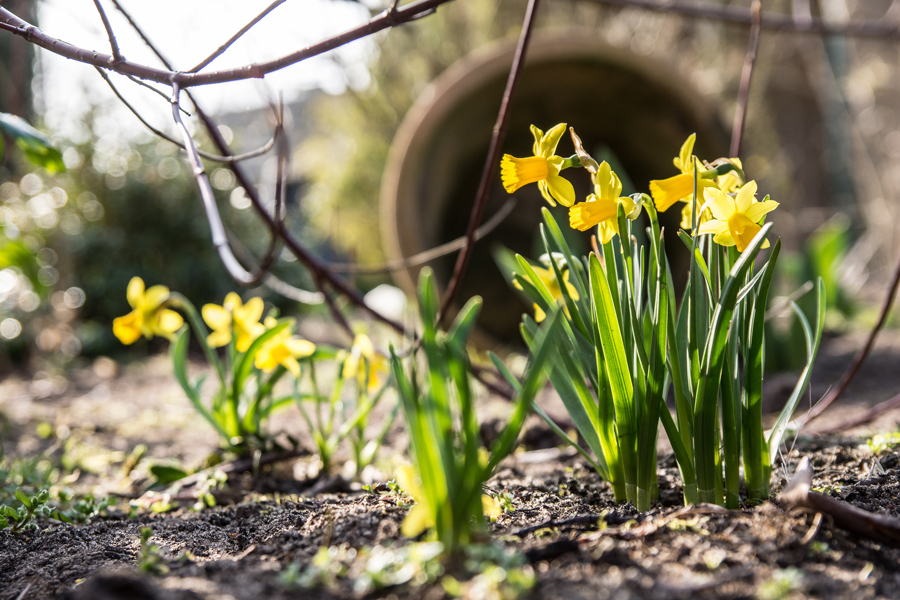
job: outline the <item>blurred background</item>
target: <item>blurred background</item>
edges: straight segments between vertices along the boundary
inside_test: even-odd
[[[219,117],[222,133],[238,151],[251,150],[265,143],[274,128],[268,104],[283,98],[292,153],[287,225],[326,260],[374,265],[425,250],[463,235],[526,4],[524,0],[458,0],[440,7],[436,14],[349,45],[258,81],[209,86],[197,91],[205,109]],[[36,167],[7,143],[0,174],[0,373],[15,369],[45,376],[102,356],[142,356],[166,346],[141,344],[125,349],[111,336],[111,319],[128,312],[124,288],[134,275],[183,293],[196,303],[219,302],[234,286],[219,263],[184,154],[176,146],[149,133],[116,98],[94,69],[41,51],[13,36],[0,34],[0,111],[21,116],[48,134],[63,156],[64,173]],[[780,204],[774,231],[786,246],[778,294],[789,296],[815,275],[826,279],[831,330],[867,323],[900,248],[897,234],[900,139],[898,56],[895,39],[794,34],[763,29],[751,89],[741,156],[748,177]],[[622,177],[626,193],[648,190],[648,181],[677,173],[670,162],[689,133],[698,133],[697,155],[710,160],[726,155],[749,33],[749,26],[583,0],[547,0],[540,5],[537,31],[513,108],[504,152],[531,155],[530,123],[546,130],[561,121],[574,126],[593,155],[609,160]],[[481,340],[493,347],[515,345],[517,323],[527,307],[516,299],[493,262],[490,249],[499,243],[536,260],[540,196],[528,187],[516,193],[513,213],[479,245],[460,297],[485,296]],[[269,3],[216,0],[146,3],[133,0],[122,3],[179,68],[189,69]],[[317,0],[285,3],[212,65],[219,68],[266,60],[360,24],[384,7],[376,1]],[[91,0],[3,0],[0,4],[58,38],[106,52],[109,44]],[[765,12],[820,17],[832,23],[871,19],[900,20],[891,0],[778,0],[764,3]],[[229,170],[207,163],[228,229],[259,257],[269,241]],[[116,75],[114,82],[148,121],[173,133],[167,100]],[[787,369],[804,354],[789,317],[772,321],[770,362]],[[109,15],[127,58],[156,65],[120,14],[110,7]],[[247,162],[264,198],[272,199],[276,164],[274,152]],[[409,291],[416,272],[349,277],[365,291],[387,282]],[[312,289],[302,268],[284,254],[273,272],[298,287]],[[293,315],[324,311],[284,300],[262,288],[255,291]],[[508,201],[497,175],[486,219]],[[455,255],[431,263],[441,280],[447,280]],[[709,6],[747,9],[751,0],[708,2]],[[571,177],[580,195],[589,192],[587,175]],[[573,153],[569,139],[562,140],[559,154]],[[587,237],[573,235],[572,243],[587,249]]]

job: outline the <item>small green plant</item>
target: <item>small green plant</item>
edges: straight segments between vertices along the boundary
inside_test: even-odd
[[[757,590],[757,597],[761,600],[782,600],[801,587],[804,572],[794,567],[775,571],[770,579],[760,584]]]
[[[278,319],[269,315],[262,324],[264,305],[262,298],[252,298],[245,305],[236,293],[228,294],[223,305],[206,304],[202,309],[202,317],[188,299],[160,285],[146,289],[143,281],[135,276],[128,285],[127,296],[133,312],[114,320],[113,332],[124,344],[131,344],[141,337],[163,336],[171,340],[175,376],[193,406],[219,434],[225,448],[237,454],[244,454],[255,449],[269,449],[272,443],[266,428],[270,415],[294,402],[291,395],[274,398],[275,386],[287,372],[299,378],[301,369],[297,359],[334,355],[329,350],[318,350],[311,342],[292,336],[294,319]],[[187,372],[188,347],[190,340],[190,328],[194,329],[199,343],[219,385],[209,402],[205,401],[202,392],[205,374],[192,381]],[[171,308],[178,308],[187,315],[190,327],[184,326],[184,319]],[[215,348],[225,347],[224,357],[220,357]]]
[[[392,367],[410,439],[410,455],[413,464],[397,471],[398,482],[417,501],[402,525],[403,534],[413,538],[429,529],[430,539],[441,542],[445,553],[453,556],[484,530],[484,513],[499,514],[499,506],[496,500],[483,494],[483,485],[499,463],[513,450],[535,394],[544,379],[543,366],[553,344],[558,316],[554,313],[536,335],[531,361],[523,383],[513,380],[516,391],[513,413],[505,429],[489,450],[482,446],[479,424],[475,412],[475,392],[472,385],[466,343],[479,311],[481,298],[473,298],[462,309],[447,333],[438,330],[438,295],[431,271],[425,268],[419,278],[418,295],[423,330],[421,339],[425,357],[424,371],[420,377],[415,354],[404,361],[392,351]]]
[[[378,546],[356,550],[345,545],[320,549],[306,569],[294,562],[283,570],[278,580],[283,586],[310,589],[324,588],[337,593],[342,582],[349,584],[356,596],[361,597],[379,590],[404,584],[414,587],[430,584],[439,583],[450,597],[514,599],[531,589],[536,581],[533,571],[524,561],[523,555],[492,545],[469,545],[462,550],[462,559],[454,573],[449,573],[443,558],[443,545],[439,542],[418,542],[395,548]]]
[[[873,454],[878,455],[890,450],[897,448],[900,444],[900,432],[888,432],[875,435],[868,440],[867,439],[866,445]]]
[[[140,547],[138,560],[138,564],[141,571],[155,575],[165,575],[169,571],[168,567],[164,564],[161,554],[161,550],[159,546],[150,542],[153,532],[152,528],[148,527],[142,527],[140,531]]]
[[[382,444],[399,406],[396,402],[389,417],[385,419],[380,431],[371,439],[366,436],[369,425],[369,417],[388,391],[390,382],[387,359],[376,352],[369,337],[358,333],[349,351],[341,351],[336,355],[339,365],[339,374],[329,395],[322,392],[317,374],[316,360],[303,360],[303,367],[309,381],[310,393],[301,393],[299,386],[301,379],[294,379],[295,401],[311,433],[325,473],[333,472],[333,456],[339,445],[346,440],[350,442],[352,457],[351,471],[358,478],[365,467],[372,463],[378,449]],[[352,400],[348,401],[343,396],[345,386],[352,387]]]
[[[34,519],[40,517],[53,517],[57,512],[46,504],[50,498],[48,490],[41,490],[30,496],[20,489],[14,491],[14,496],[20,505],[16,508],[0,503],[0,530],[8,528],[14,533],[20,533],[24,531],[38,529]]]
[[[664,425],[682,475],[685,503],[709,502],[738,508],[742,466],[750,499],[767,499],[771,468],[790,417],[808,383],[824,323],[824,289],[820,281],[817,297],[818,315],[815,332],[795,305],[806,339],[806,365],[790,399],[768,437],[763,430],[761,401],[764,359],[764,321],[766,301],[780,247],[779,239],[766,259],[755,262],[771,227],[763,218],[779,205],[771,199],[756,200],[757,183],[745,181],[740,161],[728,158],[702,164],[693,154],[694,136],[688,138],[674,162],[681,174],[649,183],[653,198],[643,193],[621,198],[622,183],[606,162],[599,163],[587,154],[572,130],[576,154],[565,159],[554,154],[566,126],[561,123],[545,134],[533,126],[536,156],[520,159],[505,155],[501,165],[503,184],[509,192],[535,182],[552,206],[558,201],[569,208],[569,226],[584,232],[595,227],[600,244],[588,258],[575,257],[550,211],[545,208],[541,233],[546,253],[541,267],[501,252],[498,261],[517,288],[535,305],[535,318],[524,316],[522,335],[534,352],[538,322],[552,309],[562,304],[564,336],[551,361],[550,379],[589,449],[579,450],[611,484],[618,501],[630,501],[640,510],[647,510],[656,491],[656,455],[659,421]],[[680,303],[676,298],[657,211],[665,210],[683,202],[681,239],[690,253],[689,279]],[[558,172],[569,167],[584,167],[590,174],[595,189],[585,202],[576,203],[572,187]],[[647,213],[649,246],[638,244],[633,225],[643,212]],[[674,392],[676,415],[670,414],[665,401],[670,384]],[[559,434],[563,431],[537,410]]]

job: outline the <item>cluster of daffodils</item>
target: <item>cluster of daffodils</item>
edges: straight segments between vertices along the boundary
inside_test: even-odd
[[[158,336],[171,340],[184,324],[183,318],[169,306],[185,308],[185,299],[173,293],[165,286],[157,285],[146,289],[142,278],[134,277],[127,287],[127,301],[133,309],[130,314],[114,319],[113,332],[123,344],[129,345],[137,341],[142,335],[148,339]],[[213,331],[206,338],[207,346],[214,348],[225,346],[234,340],[236,351],[245,353],[257,338],[277,325],[279,321],[269,316],[262,322],[264,304],[262,298],[256,297],[244,304],[238,294],[231,292],[226,297],[223,305],[208,304],[202,307],[202,318]],[[300,374],[299,359],[311,356],[315,351],[315,344],[292,335],[291,327],[287,327],[273,336],[256,351],[254,366],[267,373],[282,365],[296,377]]]
[[[234,339],[237,352],[247,352],[255,340],[264,333],[275,328],[279,321],[270,316],[260,323],[263,314],[264,304],[261,298],[255,296],[244,305],[238,294],[231,292],[226,297],[223,305],[208,304],[203,306],[202,313],[203,319],[212,330],[207,339],[208,345],[213,348],[224,346]],[[295,377],[300,377],[300,366],[297,359],[307,358],[315,352],[316,346],[311,342],[292,335],[293,321],[290,326],[279,331],[257,350],[254,361],[254,366],[266,373],[270,373],[279,365],[283,366]]]
[[[554,207],[558,203],[569,208],[569,227],[583,232],[596,227],[599,241],[606,244],[619,234],[619,211],[621,206],[626,218],[633,221],[640,216],[646,195],[640,193],[623,197],[621,180],[606,161],[598,162],[586,152],[578,135],[570,128],[575,154],[567,158],[556,155],[557,147],[566,129],[566,123],[560,123],[545,133],[532,124],[531,131],[534,137],[534,155],[523,159],[504,154],[501,164],[501,178],[504,187],[509,194],[531,183],[537,183],[542,196]],[[681,227],[698,235],[712,235],[714,243],[728,247],[733,246],[742,253],[761,228],[765,216],[779,205],[767,197],[761,201],[756,198],[757,186],[756,181],[745,181],[741,161],[736,158],[721,158],[711,163],[703,161],[693,154],[696,137],[693,133],[686,139],[673,163],[679,173],[666,179],[650,181],[649,188],[655,210],[663,213],[678,204],[682,204]],[[582,202],[577,202],[573,185],[559,174],[562,170],[580,166],[589,172],[594,191]],[[562,298],[561,286],[549,264],[550,259],[545,255],[541,261],[549,268],[533,267],[554,298]],[[567,266],[563,260],[560,264],[563,281],[573,299],[578,297],[575,288],[569,283]],[[535,304],[535,320],[540,323],[545,317],[544,311]],[[695,205],[699,207],[697,219],[693,213]],[[765,241],[762,248],[769,247],[769,242]],[[698,196],[695,202],[695,188]]]
[[[622,196],[622,183],[606,162],[599,163],[586,152],[574,129],[570,131],[576,153],[567,159],[554,154],[567,125],[561,122],[546,133],[533,126],[535,156],[519,158],[504,154],[501,164],[501,177],[505,189],[511,193],[530,183],[537,183],[544,198],[554,207],[558,203],[569,208],[569,223],[572,228],[583,232],[597,226],[599,240],[606,243],[618,234],[618,212],[621,205],[628,220],[636,220],[642,211],[641,194]],[[663,213],[679,202],[683,203],[681,224],[684,229],[695,231],[700,235],[712,234],[714,242],[723,246],[736,246],[741,253],[760,230],[763,217],[779,205],[767,197],[761,202],[756,197],[757,186],[754,181],[745,182],[741,163],[737,158],[721,159],[709,164],[692,154],[696,138],[693,133],[684,143],[679,154],[672,162],[680,174],[661,180],[651,181],[649,187],[656,210]],[[583,167],[589,172],[594,190],[584,202],[577,202],[572,184],[560,175],[561,171],[571,167]],[[695,225],[693,213],[695,186],[698,193],[699,217]]]

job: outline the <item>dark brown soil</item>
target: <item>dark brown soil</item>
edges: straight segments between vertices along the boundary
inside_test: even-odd
[[[531,598],[589,599],[604,598],[828,598],[900,598],[900,550],[860,539],[807,512],[787,512],[775,502],[735,512],[708,506],[683,508],[675,463],[669,456],[660,462],[660,504],[641,515],[628,506],[615,506],[609,487],[577,457],[551,451],[514,455],[489,483],[491,489],[511,493],[514,509],[493,524],[494,539],[526,557],[538,577]],[[351,597],[355,594],[346,582],[330,590],[306,590],[281,583],[281,576],[293,563],[304,569],[321,547],[342,544],[354,547],[409,544],[399,531],[406,510],[394,495],[359,492],[297,496],[312,483],[293,480],[289,463],[255,481],[245,474],[232,482],[230,494],[220,495],[220,506],[197,512],[185,507],[168,513],[129,518],[121,508],[86,525],[45,524],[42,531],[17,535],[0,531],[0,599],[9,600],[48,598],[99,599],[226,599]],[[179,396],[164,362],[153,362],[115,377],[104,368],[83,373],[68,382],[43,383],[9,380],[3,384],[1,408],[10,422],[6,451],[31,456],[51,443],[28,434],[39,421],[50,421],[57,432],[79,440],[82,485],[104,491],[127,491],[119,468],[124,457],[138,441],[148,444],[150,457],[176,457],[196,467],[217,443]],[[865,437],[800,438],[772,480],[777,493],[801,456],[810,456],[815,470],[813,487],[865,510],[900,518],[900,455],[894,450],[878,457],[885,473],[872,475],[873,455],[863,444]],[[138,571],[141,527],[151,527],[168,574],[156,576]],[[873,365],[895,365],[883,372],[883,387],[864,386],[860,406],[886,399],[896,377],[896,350],[888,345]],[[818,392],[839,375],[855,345],[825,351],[814,391]],[[369,596],[400,598],[442,598],[443,588],[403,586],[376,591]],[[528,434],[538,447],[546,436],[536,427]],[[881,430],[893,429],[896,413],[878,425]],[[395,435],[394,448],[402,448],[405,436]],[[604,525],[598,529],[597,516],[606,511]]]

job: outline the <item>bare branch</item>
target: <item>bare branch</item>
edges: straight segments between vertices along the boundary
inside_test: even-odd
[[[752,21],[749,45],[742,71],[738,100],[735,112],[729,157],[738,157],[746,118],[746,113],[749,96],[749,91],[751,79],[759,45],[760,37],[761,5],[759,0],[754,0],[751,9]]]
[[[458,291],[463,276],[470,260],[477,228],[481,220],[493,178],[497,169],[508,122],[509,105],[521,71],[531,34],[537,7],[538,0],[529,0],[523,25],[493,132],[491,141],[475,200],[471,213],[466,236],[466,244],[458,256],[451,279],[442,300],[440,312],[443,318]]]
[[[119,63],[124,60],[124,56],[122,55],[118,46],[117,40],[106,14],[99,0],[93,0],[108,36],[114,62]]]
[[[896,268],[883,301],[878,320],[870,332],[864,345],[855,357],[853,362],[844,373],[837,385],[802,418],[798,423],[800,427],[817,417],[844,392],[858,372],[874,344],[876,337],[885,324],[895,297],[900,281],[900,260],[899,258]]]
[[[795,20],[792,16],[767,12],[760,21],[760,26],[764,29],[806,34],[844,35],[854,37],[863,37],[896,39],[900,38],[900,24],[889,22],[885,19],[852,21],[838,24],[827,23],[819,18]],[[752,9],[701,1],[691,2],[674,2],[670,0],[591,0],[599,4],[612,5],[714,20],[743,25],[753,25]]]
[[[26,22],[5,8],[0,7],[0,28],[11,32],[44,49],[70,59],[141,78],[167,84],[174,81],[182,88],[258,78],[334,49],[348,43],[391,27],[400,25],[433,13],[437,7],[451,0],[418,0],[400,8],[388,9],[361,25],[302,49],[273,60],[210,73],[190,73],[173,71],[171,66],[167,66],[167,70],[158,69],[123,59],[118,61],[110,55],[78,47],[43,33],[40,29]],[[123,12],[120,3],[114,0],[114,4]],[[133,27],[137,24],[130,18]]]
[[[183,142],[191,165],[194,178],[197,183],[211,231],[213,245],[216,249],[223,264],[233,279],[242,285],[251,285],[257,280],[256,276],[246,271],[237,260],[231,250],[208,177],[201,161],[192,137],[184,123],[178,106],[180,90],[177,83],[173,83],[172,108],[173,118],[182,136]]]
[[[343,263],[324,263],[327,268],[333,272],[345,274],[376,274],[392,272],[421,265],[461,249],[466,246],[467,238],[463,236],[446,243],[406,258],[390,261],[381,265],[371,266]],[[478,241],[496,228],[512,211],[517,203],[514,198],[510,198],[492,218],[476,230],[474,240]]]
[[[241,37],[266,16],[277,7],[284,3],[287,0],[275,0],[271,4],[252,20],[245,25],[227,41],[216,49],[212,54],[188,71],[192,73],[198,72],[215,60],[219,56],[223,53]]]

